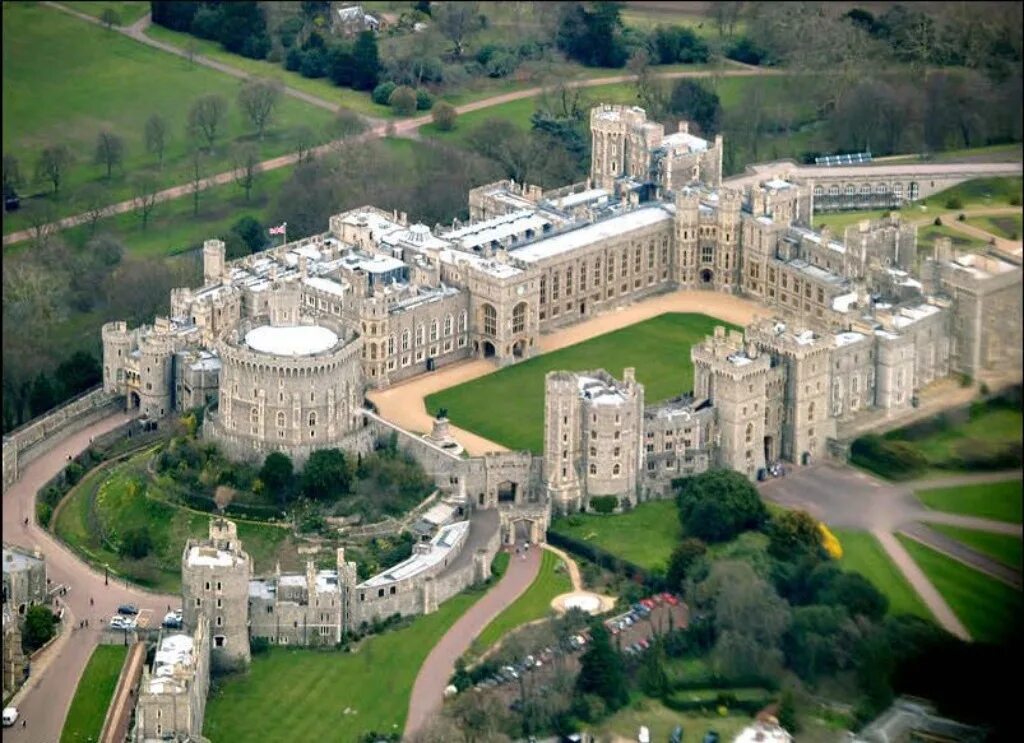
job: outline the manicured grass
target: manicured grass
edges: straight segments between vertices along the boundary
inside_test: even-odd
[[[1020,410],[1002,409],[985,409],[973,415],[968,422],[951,426],[945,430],[935,432],[925,437],[912,440],[913,444],[927,459],[932,466],[939,466],[951,459],[954,455],[954,448],[960,441],[969,440],[992,443],[1011,442],[1020,442],[1022,438],[1022,425],[1024,418]],[[901,438],[898,434],[891,438]]]
[[[917,229],[917,249],[919,254],[933,255],[935,242],[940,237],[946,237],[950,238],[953,248],[960,252],[974,252],[984,249],[987,245],[986,241],[968,235],[944,224],[940,226],[932,224]]]
[[[150,12],[150,3],[140,0],[106,0],[97,2],[91,1],[78,1],[72,0],[61,3],[79,12],[85,13],[99,19],[107,8],[112,9],[118,15],[121,26],[129,26]]]
[[[912,614],[933,621],[932,614],[897,567],[890,559],[876,538],[867,532],[846,529],[830,528],[842,545],[843,555],[839,562],[840,567],[845,571],[856,572],[866,578],[889,599],[889,614]]]
[[[700,741],[708,730],[718,731],[722,741],[731,741],[752,722],[751,718],[736,713],[725,716],[678,712],[670,709],[657,700],[639,696],[633,703],[601,722],[593,732],[599,736],[613,734],[630,741],[636,740],[641,725],[649,729],[652,741],[667,741],[677,725],[684,728],[684,741]]]
[[[186,182],[187,158],[190,146],[186,131],[187,112],[193,101],[205,94],[221,94],[230,104],[225,124],[207,164],[208,173],[230,169],[232,145],[251,141],[264,159],[293,151],[297,127],[309,126],[322,140],[332,113],[287,96],[280,100],[274,119],[262,140],[257,140],[236,101],[240,80],[134,41],[117,31],[108,30],[39,3],[3,3],[3,152],[19,158],[22,175],[31,182],[21,189],[22,195],[53,190],[47,183],[32,181],[37,155],[49,143],[67,144],[77,159],[61,186],[61,198],[53,203],[58,217],[82,211],[82,187],[89,182],[110,187],[111,203],[131,198],[130,177],[148,171],[165,187]],[[97,133],[108,128],[125,139],[125,158],[108,183],[103,166],[92,164]],[[156,168],[156,158],[144,150],[144,124],[152,113],[160,113],[168,121],[168,141],[162,169]],[[23,202],[23,210],[5,216],[5,233],[30,226],[28,213],[34,204]],[[60,50],[41,61],[40,50]]]
[[[566,567],[560,558],[549,550],[543,550],[542,562],[538,575],[528,589],[514,602],[486,626],[474,642],[475,649],[480,652],[484,651],[511,631],[520,626],[529,622],[546,617],[552,611],[550,603],[556,596],[573,590]]]
[[[494,556],[491,567],[492,575],[499,578],[506,572],[510,562],[511,556],[508,552],[500,552]]]
[[[503,369],[478,379],[430,395],[424,400],[429,411],[444,407],[453,423],[511,449],[528,449],[539,454],[543,449],[544,377],[547,372],[557,370],[580,371],[603,368],[619,379],[625,366],[635,367],[637,379],[645,385],[645,399],[648,405],[692,389],[693,373],[689,347],[712,334],[715,326],[728,324],[704,315],[684,313],[667,313],[651,319]]]
[[[61,743],[86,743],[99,740],[105,717],[116,687],[118,679],[127,656],[128,647],[121,645],[98,645],[94,650],[79,682],[66,719],[60,739]]]
[[[620,558],[647,569],[664,569],[672,551],[682,538],[682,530],[678,515],[678,510],[674,499],[644,502],[627,513],[612,515],[577,514],[555,518],[549,530],[580,541],[591,543]]]
[[[53,527],[54,532],[78,555],[96,567],[109,565],[112,572],[154,590],[176,592],[180,590],[180,569],[181,551],[188,538],[206,538],[210,515],[189,510],[164,500],[159,485],[146,478],[145,471],[151,452],[146,451],[121,464],[90,474],[69,493]],[[270,572],[277,561],[297,567],[290,532],[287,528],[237,521],[240,539],[253,561],[255,574]],[[100,536],[105,533],[114,536],[143,525],[148,527],[153,543],[151,554],[142,561],[122,556]]]
[[[1021,592],[1010,587],[903,535],[897,535],[901,542],[976,641],[999,642],[1018,630],[1019,618],[1024,608]]]
[[[1019,571],[1022,564],[1022,540],[1020,535],[1009,535],[982,531],[944,524],[930,523],[928,527],[957,540],[969,547],[1001,563]]]
[[[986,206],[1009,206],[1012,199],[1018,200],[1018,206],[1022,195],[1022,176],[972,179],[935,194],[922,200],[932,210],[941,210],[950,211],[946,204],[952,198],[960,199],[963,209]]]
[[[267,741],[355,741],[371,729],[381,733],[401,732],[405,722],[411,690],[417,674],[430,650],[460,616],[484,594],[479,591],[460,594],[441,605],[436,613],[416,618],[410,626],[367,639],[352,653],[346,653],[272,647],[267,654],[254,656],[249,673],[227,678],[210,694],[203,734],[213,742],[260,743]]]
[[[935,510],[1016,523],[1022,523],[1022,480],[1012,480],[1000,482],[968,485],[919,491],[915,493],[925,506]]]
[[[859,224],[864,219],[877,220],[893,212],[900,213],[899,210],[885,209],[878,210],[858,210],[852,211],[815,213],[813,217],[813,229],[821,230],[824,226],[828,226],[832,233],[841,240],[847,227]]]
[[[1022,223],[1024,219],[1020,213],[1012,215],[988,216],[971,217],[966,220],[967,224],[984,230],[998,237],[1014,240],[1020,240],[1022,233]]]

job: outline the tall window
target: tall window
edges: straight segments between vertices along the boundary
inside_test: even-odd
[[[453,318],[450,314],[445,317],[444,324],[444,335],[449,337],[452,333],[453,329]]]
[[[387,346],[387,352],[388,356],[394,355],[395,351],[395,337],[393,336],[389,336]]]
[[[410,347],[411,335],[410,331],[407,329],[403,331],[401,338],[401,347],[402,351],[408,351]]]
[[[484,334],[492,336],[496,336],[497,322],[497,314],[495,308],[491,305],[485,304],[483,308],[483,316]]]
[[[513,311],[513,316],[512,320],[513,324],[513,333],[520,333],[525,331],[526,323],[526,318],[527,304],[524,302],[516,305]]]
[[[310,427],[316,426],[317,419],[316,412],[310,412],[308,418],[308,423]]]
[[[284,411],[278,411],[276,418],[277,426],[280,428],[285,426],[286,417]]]
[[[432,320],[430,328],[430,340],[435,342],[438,338],[438,333],[439,325],[437,319]]]
[[[468,314],[464,309],[460,315],[459,322],[459,328],[460,332],[467,330],[468,320]]]
[[[419,346],[423,344],[425,340],[425,327],[423,323],[417,324],[416,333],[416,337],[415,341],[417,346]]]

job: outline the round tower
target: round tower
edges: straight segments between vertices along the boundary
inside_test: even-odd
[[[203,253],[204,285],[219,283],[221,278],[225,272],[225,258],[226,252],[225,243],[220,240],[214,239],[204,241]]]
[[[125,394],[125,362],[131,351],[132,340],[125,321],[106,322],[102,327],[101,332],[103,351],[103,385],[106,392],[121,394]]]
[[[676,194],[675,238],[676,249],[675,266],[675,277],[681,288],[692,288],[695,282],[699,257],[698,239],[699,233],[699,194],[693,189],[683,188]]]
[[[160,418],[170,413],[173,408],[173,347],[168,332],[158,324],[151,332],[140,340],[139,348],[140,354],[138,366],[139,370],[139,409],[142,414],[154,418]]]

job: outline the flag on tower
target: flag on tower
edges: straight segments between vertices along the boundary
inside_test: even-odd
[[[274,235],[278,234],[283,235],[286,233],[286,227],[287,223],[285,222],[278,226],[269,228],[269,234]]]

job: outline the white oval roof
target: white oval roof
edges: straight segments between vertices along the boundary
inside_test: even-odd
[[[252,349],[259,352],[282,356],[298,356],[315,354],[330,349],[338,343],[338,335],[323,326],[269,326],[265,325],[251,330],[245,335],[245,343]]]

